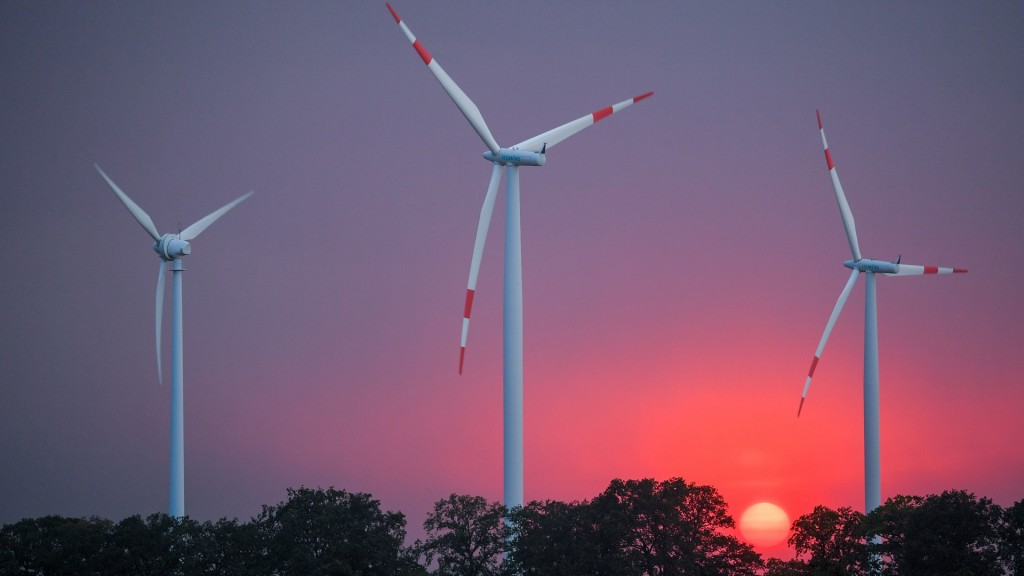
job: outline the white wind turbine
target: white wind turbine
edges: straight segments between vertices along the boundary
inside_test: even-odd
[[[902,264],[899,259],[895,262],[867,259],[861,257],[853,216],[839,180],[825,136],[819,110],[817,118],[826,161],[853,258],[843,263],[852,272],[831,314],[812,360],[803,390],[798,411],[799,417],[815,370],[830,334],[860,274],[864,272],[866,279],[863,382],[864,386],[864,438],[865,460],[865,514],[881,504],[879,388],[879,376],[877,314],[875,274],[880,273],[889,276],[907,276],[937,274],[966,273],[966,269]]]
[[[163,301],[164,273],[167,263],[171,263],[173,274],[173,308],[172,357],[170,477],[169,488],[169,515],[173,517],[184,517],[184,448],[183,425],[183,345],[182,306],[182,258],[191,253],[190,240],[194,239],[210,225],[254,192],[249,192],[197,221],[177,234],[160,234],[149,215],[127,196],[103,171],[99,166],[93,165],[135,219],[154,240],[153,248],[160,258],[156,298],[155,327],[158,378],[162,384],[161,351],[161,330]]]
[[[422,45],[392,7],[386,4],[392,15],[421,58],[488,148],[483,157],[494,164],[479,220],[470,268],[460,347],[459,372],[462,372],[472,304],[483,251],[503,168],[507,168],[506,183],[506,205],[503,330],[504,490],[504,503],[510,507],[523,505],[523,332],[519,178],[519,166],[544,166],[546,150],[589,126],[653,94],[649,92],[604,108],[507,148],[501,147],[490,132],[478,108]]]

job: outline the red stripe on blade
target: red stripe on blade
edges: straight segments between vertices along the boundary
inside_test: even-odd
[[[459,370],[459,374],[461,375],[463,371],[464,358],[465,352],[465,348],[461,346],[460,351]]]
[[[649,92],[644,94],[633,98],[633,103],[635,103],[647,98],[653,95],[653,90]]]
[[[955,273],[967,273],[968,270],[966,269],[958,268],[954,268],[953,271]]]
[[[813,359],[809,370],[808,377],[812,377],[819,359],[816,355]]]
[[[473,300],[475,291],[471,289],[467,289],[467,293],[464,314],[464,318],[469,319],[470,317]]]
[[[388,9],[391,13],[397,24],[401,22],[400,18],[397,13],[391,6],[389,3],[385,3]]]
[[[939,270],[937,266],[924,266],[924,274],[937,274]]]
[[[613,107],[609,106],[592,114],[593,120],[595,123],[609,116],[613,113]]]
[[[413,44],[415,49],[425,64],[429,65],[432,60],[432,58],[429,53],[422,45],[417,39]]]
[[[831,156],[829,148],[825,148],[824,152],[827,162],[827,166],[830,171],[834,168],[834,164]]]

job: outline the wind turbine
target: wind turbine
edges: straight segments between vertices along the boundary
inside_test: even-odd
[[[828,170],[835,193],[853,259],[843,262],[852,272],[830,316],[811,363],[802,394],[798,411],[799,418],[815,370],[830,334],[860,274],[864,273],[866,282],[863,381],[864,393],[865,501],[867,514],[881,504],[880,472],[879,376],[877,314],[875,275],[879,273],[889,276],[909,276],[939,274],[966,273],[967,269],[903,264],[899,258],[894,262],[862,258],[852,213],[839,180],[835,166],[827,143],[819,110],[817,112],[818,124]]]
[[[483,155],[493,166],[478,225],[471,261],[460,345],[459,373],[462,373],[471,312],[480,264],[502,171],[507,168],[506,181],[506,207],[503,318],[504,502],[509,507],[523,505],[523,344],[522,277],[520,221],[519,166],[544,166],[548,149],[589,126],[653,94],[649,92],[596,111],[510,147],[501,147],[492,135],[477,107],[418,40],[391,5],[386,4],[394,19],[428,68],[471,125],[488,149]]]
[[[167,263],[171,263],[173,274],[173,308],[172,357],[170,478],[169,487],[169,515],[173,517],[184,517],[184,449],[183,426],[183,337],[182,314],[182,258],[191,253],[190,240],[194,239],[210,225],[253,193],[249,192],[197,221],[178,233],[160,234],[149,215],[127,196],[106,174],[97,164],[93,165],[135,219],[154,240],[153,248],[160,258],[156,298],[155,326],[158,379],[162,383],[161,350],[161,331],[163,300],[164,274]]]

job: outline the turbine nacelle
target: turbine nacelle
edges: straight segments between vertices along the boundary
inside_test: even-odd
[[[485,152],[482,157],[487,160],[502,165],[527,166],[543,166],[545,162],[546,158],[544,150],[538,152],[513,148],[501,148],[496,155],[490,151]]]
[[[891,262],[869,259],[865,259],[854,260],[852,259],[844,262],[844,266],[852,270],[857,270],[860,272],[867,272],[889,274],[898,274],[900,266],[899,262]]]
[[[165,261],[171,261],[178,259],[191,253],[191,247],[189,242],[180,239],[178,235],[169,233],[162,236],[153,246],[154,251]]]

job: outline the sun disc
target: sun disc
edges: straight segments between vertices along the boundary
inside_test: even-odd
[[[739,522],[740,532],[747,541],[756,546],[769,547],[783,542],[788,535],[790,524],[788,516],[783,509],[773,503],[761,502],[751,506],[744,511]]]

